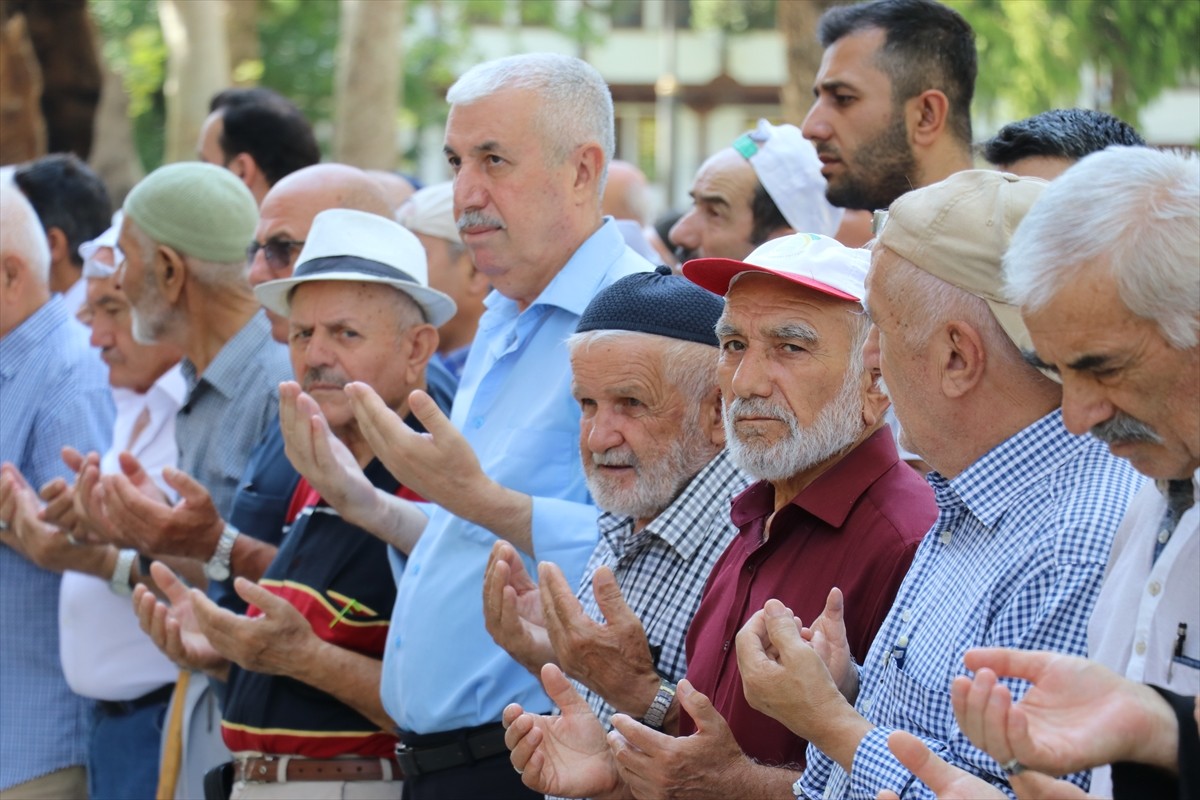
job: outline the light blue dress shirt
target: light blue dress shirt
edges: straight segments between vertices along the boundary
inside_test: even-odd
[[[520,313],[514,300],[491,293],[455,399],[451,419],[472,446],[485,473],[504,486],[533,496],[533,544],[537,559],[559,563],[571,585],[576,584],[597,541],[596,514],[585,485],[578,448],[580,411],[570,392],[571,375],[565,340],[572,334],[583,310],[597,292],[623,276],[650,269],[650,265],[626,246],[612,221],[608,219],[575,253],[532,305]],[[434,506],[424,533],[405,564],[395,551],[391,553],[398,591],[384,662],[381,693],[384,706],[403,731],[427,734],[499,721],[503,708],[513,701],[542,714],[552,707],[536,679],[494,643],[484,626],[482,604],[483,574],[496,535]],[[533,573],[535,560],[526,557],[526,567]]]
[[[1098,594],[1116,528],[1143,480],[1127,462],[1111,455],[1106,445],[1093,437],[1074,437],[1065,428],[1058,409],[997,446],[953,479],[929,473],[940,515],[922,543],[861,668],[856,710],[875,726],[857,746],[850,775],[810,743],[807,769],[797,787],[797,797],[873,799],[880,789],[889,788],[906,800],[934,798],[933,793],[894,758],[885,743],[892,730],[905,730],[922,738],[942,758],[1010,792],[1001,766],[967,739],[956,723],[949,692],[953,676],[967,674],[962,655],[972,647],[1007,647],[1085,655],[1087,623]],[[1017,700],[1028,688],[1028,682],[1002,678]],[[1086,789],[1087,772],[1068,777]]]
[[[73,477],[60,458],[61,447],[67,444],[83,452],[107,450],[113,427],[114,410],[105,367],[97,352],[91,349],[81,325],[69,316],[60,296],[56,296],[0,340],[0,460],[14,463],[35,489],[56,476]],[[58,611],[60,575],[43,570],[6,547],[0,545],[0,791],[67,767],[85,764],[90,703],[72,693],[65,682],[59,656]]]

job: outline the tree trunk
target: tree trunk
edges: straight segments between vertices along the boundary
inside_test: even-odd
[[[120,206],[125,196],[145,173],[135,145],[132,122],[129,116],[129,98],[125,92],[121,77],[102,59],[101,65],[103,81],[99,105],[96,112],[92,151],[89,164],[105,183],[115,208]],[[102,51],[97,41],[97,52]]]
[[[90,154],[95,111],[99,101],[101,77],[92,24],[85,0],[9,0],[2,5],[5,17],[17,12],[25,14],[28,32],[42,73],[41,109],[45,120],[48,152],[71,152],[86,160]]]
[[[781,0],[777,5],[777,27],[783,34],[786,50],[786,78],[781,88],[781,99],[782,115],[785,122],[800,126],[812,102],[812,86],[820,65],[822,53],[816,34],[818,20],[830,3],[825,0]]]
[[[396,123],[400,104],[402,59],[401,44],[406,8],[406,0],[340,0],[340,30],[335,78],[335,123],[333,141],[333,160],[366,169],[394,169],[397,163]]]
[[[166,104],[166,129],[164,163],[193,159],[200,128],[207,114],[211,96],[230,85],[230,63],[226,24],[226,0],[158,0],[158,9],[167,51],[167,72],[163,87]]]
[[[257,27],[259,15],[259,0],[226,0],[228,11],[227,25],[233,83],[238,86],[252,86],[258,83],[262,75],[263,69],[259,36]]]
[[[18,13],[6,19],[0,32],[0,165],[18,164],[46,154],[46,126],[40,105],[42,90],[42,74],[28,33],[25,16]]]

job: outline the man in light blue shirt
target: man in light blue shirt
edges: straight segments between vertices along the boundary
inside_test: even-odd
[[[0,429],[0,461],[13,463],[35,488],[56,477],[70,477],[59,453],[65,444],[84,452],[108,449],[114,415],[105,366],[86,343],[87,334],[70,315],[60,296],[50,296],[49,282],[50,255],[43,230],[31,206],[6,176],[0,180]],[[61,575],[37,567],[6,545],[0,545],[0,754],[0,792],[18,789],[22,796],[85,796],[84,770],[90,703],[69,691],[59,660],[58,603]],[[10,519],[0,516],[0,541],[8,540]]]
[[[593,68],[573,57],[534,53],[487,62],[469,71],[450,89],[445,151],[455,173],[454,210],[464,244],[493,287],[455,399],[451,425],[419,394],[410,405],[432,436],[415,436],[363,387],[348,387],[364,431],[382,460],[403,483],[437,504],[406,564],[398,552],[392,552],[399,589],[385,660],[382,691],[385,707],[400,726],[406,797],[446,796],[533,797],[509,765],[500,721],[503,708],[512,701],[544,714],[553,707],[535,678],[493,642],[484,625],[480,586],[491,548],[498,535],[515,544],[533,574],[535,559],[557,562],[571,583],[577,583],[597,540],[596,513],[588,495],[577,450],[580,409],[573,399],[566,341],[593,295],[619,278],[651,267],[627,247],[614,224],[600,212],[606,169],[615,147],[609,89]]]

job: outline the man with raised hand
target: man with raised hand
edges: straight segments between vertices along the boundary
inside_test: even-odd
[[[721,299],[660,267],[658,272],[627,276],[598,294],[588,306],[568,343],[572,364],[572,389],[582,413],[579,448],[589,489],[599,508],[600,537],[576,592],[552,563],[539,565],[540,592],[510,543],[495,544],[483,588],[487,627],[495,640],[536,676],[545,663],[556,663],[570,677],[604,726],[616,710],[640,719],[664,713],[675,685],[685,674],[685,636],[709,573],[736,530],[729,519],[729,503],[749,482],[724,449],[714,327],[722,311]]]
[[[735,463],[759,480],[734,500],[730,519],[740,530],[713,568],[686,637],[687,677],[673,694],[664,691],[640,722],[620,713],[608,738],[552,665],[542,675],[563,712],[561,717],[537,716],[514,704],[505,711],[512,761],[529,785],[553,793],[580,797],[620,790],[641,798],[687,795],[713,798],[786,792],[802,768],[806,741],[747,704],[732,643],[734,633],[769,597],[784,597],[811,620],[823,612],[841,622],[842,593],[852,600],[840,641],[861,659],[884,616],[920,539],[935,514],[931,493],[918,475],[901,462],[881,415],[888,404],[862,360],[861,349],[868,327],[860,302],[869,254],[813,234],[797,234],[768,242],[742,261],[704,258],[684,264],[685,277],[726,299],[716,330],[721,346],[718,374],[722,391],[726,439]],[[636,662],[627,669],[631,687],[646,684]]]
[[[964,673],[963,654],[970,647],[988,644],[1084,653],[1086,620],[1095,601],[1115,528],[1140,481],[1136,473],[1094,440],[1076,438],[1064,427],[1060,387],[1024,361],[1030,338],[1016,307],[1004,301],[1001,262],[1013,231],[1047,184],[981,169],[959,173],[938,184],[910,192],[894,203],[874,249],[865,302],[873,327],[864,349],[868,368],[880,369],[904,430],[902,440],[929,463],[940,515],[922,544],[867,657],[857,666],[827,638],[805,641],[787,605],[773,600],[737,635],[738,655],[749,701],[811,741],[807,770],[795,787],[797,797],[867,798],[886,788],[914,798],[930,795],[888,751],[887,738],[894,729],[916,733],[945,758],[996,785],[1008,785],[1003,768],[970,743],[955,721],[946,690],[954,676]]]
[[[398,797],[394,724],[382,707],[379,692],[381,662],[395,590],[383,542],[337,514],[311,485],[302,481],[291,499],[292,528],[258,584],[240,578],[233,587],[251,607],[245,616],[221,609],[196,590],[188,592],[163,566],[153,569],[171,604],[170,609],[142,587],[134,595],[144,627],[167,653],[188,667],[203,669],[228,681],[222,724],[223,739],[234,755],[234,798],[300,797],[330,792],[362,797]],[[408,414],[408,394],[425,386],[425,367],[437,344],[436,326],[454,314],[453,300],[428,287],[424,251],[413,235],[391,220],[363,212],[335,209],[317,215],[292,277],[260,284],[255,293],[264,306],[289,319],[289,345],[294,373],[306,394],[304,403],[323,418],[342,452],[375,490],[416,500],[421,499],[393,478],[370,450],[347,401],[343,386],[354,380],[371,386],[385,403],[419,429],[419,422]]]
[[[478,268],[494,285],[448,421],[418,392],[410,408],[431,434],[415,434],[365,386],[346,387],[361,426],[375,453],[403,483],[437,505],[426,525],[406,532],[421,536],[405,565],[395,561],[399,587],[383,677],[383,702],[401,730],[401,761],[413,799],[485,793],[493,797],[530,796],[506,761],[500,717],[504,706],[515,698],[545,712],[552,706],[534,678],[492,641],[485,628],[479,588],[495,538],[506,538],[521,552],[531,573],[535,559],[558,562],[571,584],[577,582],[596,541],[595,510],[590,503],[575,446],[580,412],[570,393],[570,374],[565,343],[592,295],[619,278],[651,267],[625,246],[618,231],[600,213],[606,166],[615,149],[611,96],[599,73],[578,58],[534,53],[491,61],[470,69],[451,88],[444,150],[455,174],[454,207],[460,233]],[[403,528],[412,517],[396,515]]]
[[[1200,292],[1196,255],[1200,250],[1200,162],[1196,157],[1137,147],[1118,147],[1087,156],[1053,182],[1019,228],[1004,264],[1008,287],[1029,327],[1036,361],[1054,371],[1063,381],[1063,422],[1076,434],[1088,433],[1156,482],[1142,489],[1117,533],[1104,582],[1088,627],[1088,655],[1128,678],[1188,696],[1200,695],[1200,504],[1200,416],[1197,412],[1197,388],[1200,384]],[[1098,792],[1116,788],[1103,768],[1094,775]],[[1080,229],[1084,215],[1095,228],[1088,237]]]

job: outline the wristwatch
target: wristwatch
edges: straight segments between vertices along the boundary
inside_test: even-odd
[[[122,596],[128,596],[132,594],[132,587],[129,585],[133,562],[138,558],[138,552],[134,549],[119,549],[114,569],[109,582],[109,588],[115,594]]]
[[[231,572],[230,565],[233,546],[236,539],[241,533],[235,528],[226,522],[213,555],[205,565],[204,572],[209,579],[220,582],[229,579]]]
[[[642,720],[643,724],[661,731],[668,711],[675,695],[676,686],[660,676],[660,683],[659,690]]]

